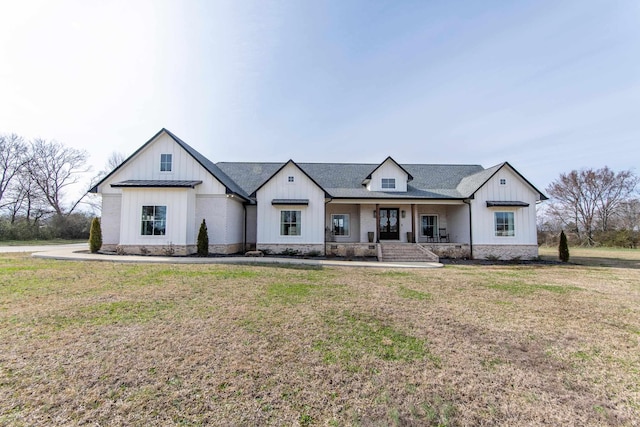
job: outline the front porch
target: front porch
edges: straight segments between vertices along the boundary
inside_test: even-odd
[[[385,246],[391,246],[406,245],[411,246],[416,245],[427,250],[439,258],[460,259],[466,259],[471,257],[470,244],[448,243],[393,243],[389,242],[373,243],[361,243],[327,242],[325,246],[325,253],[329,256],[334,256],[348,258],[359,258],[376,257],[379,261],[383,261],[383,252]],[[401,261],[397,258],[396,261]]]
[[[386,242],[405,243],[446,244],[470,244],[469,208],[462,200],[423,201],[413,201],[409,203],[402,201],[377,200],[373,203],[369,201],[332,200],[325,205],[325,241],[340,243],[382,243]]]

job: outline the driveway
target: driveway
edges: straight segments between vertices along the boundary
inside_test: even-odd
[[[26,252],[30,253],[41,252],[53,251],[66,250],[71,252],[76,251],[88,250],[88,243],[75,243],[73,244],[47,245],[33,246],[35,245],[21,246],[0,246],[0,253],[7,253]]]

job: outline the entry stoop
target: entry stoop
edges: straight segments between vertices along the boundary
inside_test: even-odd
[[[418,244],[410,243],[381,243],[381,259],[378,260],[384,262],[439,262],[439,257],[434,253]]]

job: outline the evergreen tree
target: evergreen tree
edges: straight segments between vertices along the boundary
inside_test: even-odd
[[[102,240],[101,227],[99,219],[97,218],[93,218],[90,229],[89,242],[89,246],[91,253],[97,253],[100,249],[102,245]]]
[[[565,234],[562,230],[560,235],[559,250],[559,259],[563,262],[568,262],[569,260],[569,249],[567,239]]]
[[[205,220],[203,218],[199,231],[197,239],[197,252],[198,256],[202,256],[204,257],[208,256],[209,252],[209,243],[208,232]]]

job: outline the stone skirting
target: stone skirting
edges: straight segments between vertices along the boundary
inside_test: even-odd
[[[276,255],[278,254],[295,255],[293,254],[304,255],[311,253],[315,253],[318,255],[325,255],[325,248],[324,244],[263,244],[257,243],[257,250],[270,254]]]
[[[420,246],[427,249],[435,254],[440,258],[457,259],[466,259],[471,258],[471,252],[469,244],[451,243],[420,243]]]
[[[326,245],[326,254],[341,257],[377,257],[378,253],[377,248],[378,244],[374,243],[350,243],[328,242]]]
[[[197,252],[197,248],[196,245],[172,245],[116,245],[115,250],[116,253],[122,255],[140,255],[163,256],[184,256],[193,254]],[[108,251],[110,245],[105,245],[100,249],[103,251]]]
[[[113,252],[124,255],[140,255],[163,256],[185,256],[197,253],[197,245],[127,245],[103,244],[101,248],[101,252]],[[243,243],[235,244],[217,244],[209,245],[209,254],[233,254],[242,252]]]
[[[527,260],[538,258],[538,245],[473,245],[473,258],[478,259],[517,260],[518,259]]]

